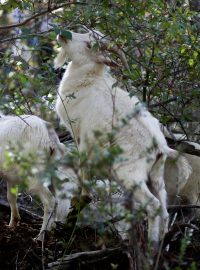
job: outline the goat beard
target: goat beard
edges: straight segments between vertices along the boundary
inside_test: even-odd
[[[59,68],[63,66],[65,62],[67,57],[67,53],[64,48],[61,48],[61,49],[54,61],[54,67],[55,69]]]

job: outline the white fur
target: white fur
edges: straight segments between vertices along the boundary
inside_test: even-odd
[[[16,201],[16,194],[13,193],[12,188],[13,188],[22,181],[22,176],[20,163],[15,163],[10,166],[5,167],[6,157],[6,152],[14,155],[14,153],[25,159],[30,159],[31,155],[36,157],[36,163],[31,160],[31,171],[26,174],[31,175],[26,177],[26,182],[30,191],[31,191],[38,195],[44,206],[44,212],[43,223],[40,232],[39,237],[41,240],[41,232],[46,229],[50,229],[52,225],[55,207],[55,200],[49,189],[42,184],[39,180],[39,175],[44,171],[47,161],[50,160],[50,153],[54,150],[53,159],[57,157],[61,154],[63,146],[59,142],[59,140],[54,130],[49,124],[38,117],[32,115],[12,116],[5,116],[1,113],[0,118],[0,175],[7,183],[7,196],[11,209],[11,216],[9,226],[15,226],[20,219]]]
[[[166,162],[165,172],[166,188],[169,196],[169,204],[199,204],[200,180],[200,157],[197,156],[184,153],[185,154],[181,154],[178,160],[182,158],[187,159],[190,165],[190,173],[184,177],[183,178],[178,175],[178,171],[177,164],[172,161],[169,157]],[[183,169],[184,171],[184,166]]]
[[[180,153],[180,155],[177,159],[177,162],[182,162],[181,170],[181,174],[178,172],[180,171],[176,162],[170,158],[167,158],[165,168],[165,175],[166,187],[169,199],[169,204],[195,204],[199,205],[200,181],[200,157],[193,155],[185,153]],[[175,138],[178,142],[183,142],[189,145],[193,145],[195,149],[200,150],[200,144],[192,142],[185,140],[183,140],[184,136],[183,134],[173,134],[168,131],[164,126],[162,128],[166,137],[173,139]],[[200,216],[200,212],[199,210],[195,212]],[[189,167],[187,166],[189,161]]]
[[[174,161],[169,158],[167,158],[165,168],[165,174],[166,188],[168,195],[169,204],[194,204],[200,205],[200,157],[198,156],[182,153],[178,158],[177,162],[179,162],[180,159],[184,159],[188,161],[190,166],[190,172],[189,174],[185,173],[185,177],[180,176],[178,166],[177,168],[177,163],[174,163]],[[200,212],[197,208],[196,212],[198,216],[200,216]],[[184,167],[182,167],[182,171],[184,171]],[[200,146],[196,144],[195,144],[195,146]]]
[[[58,41],[62,46],[61,51],[57,59],[55,60],[56,66],[63,65],[63,59],[67,58],[71,60],[64,75],[59,87],[56,107],[56,111],[62,121],[75,139],[79,141],[79,150],[87,152],[93,145],[99,143],[94,134],[95,129],[105,134],[112,131],[114,126],[119,128],[114,142],[119,145],[123,151],[121,157],[126,161],[113,165],[113,174],[127,190],[131,190],[136,201],[145,206],[148,216],[149,232],[148,230],[149,239],[156,242],[159,240],[159,230],[161,235],[167,231],[168,225],[168,213],[166,207],[166,194],[163,176],[164,172],[164,163],[167,155],[173,156],[177,155],[177,152],[169,148],[159,126],[159,122],[141,105],[136,97],[130,98],[128,93],[117,87],[111,88],[115,80],[110,76],[105,76],[105,63],[108,63],[107,58],[100,52],[90,48],[87,44],[95,41],[91,34],[78,34],[72,32],[72,40],[68,40],[58,37]],[[148,177],[150,176],[153,189],[152,194],[147,186]],[[128,116],[129,119],[126,125],[122,125],[122,118],[127,119]],[[69,98],[73,94],[76,98]],[[158,158],[159,153],[163,154]]]

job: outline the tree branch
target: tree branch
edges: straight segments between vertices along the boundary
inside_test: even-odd
[[[149,108],[159,107],[162,106],[167,105],[167,104],[172,102],[177,101],[178,97],[173,97],[171,98],[167,99],[169,100],[164,101],[149,105]]]
[[[147,100],[147,89],[149,85],[149,81],[151,72],[151,67],[153,63],[154,56],[155,50],[155,44],[153,43],[152,49],[151,56],[149,60],[148,67],[146,71],[146,73],[143,89],[143,102],[148,102],[149,104],[149,100]]]
[[[168,209],[187,209],[190,208],[188,209],[195,208],[200,208],[200,205],[168,205]]]
[[[36,18],[56,10],[73,4],[86,5],[85,3],[81,3],[74,1],[73,2],[69,2],[61,5],[59,6],[54,6],[53,8],[49,8],[49,6],[46,10],[40,11],[42,12],[37,13],[31,17],[30,17],[27,19],[19,23],[9,25],[1,26],[0,25],[0,30],[4,30],[18,27],[25,25],[30,21]]]

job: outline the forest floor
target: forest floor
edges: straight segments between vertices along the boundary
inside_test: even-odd
[[[22,270],[27,269],[81,269],[88,270],[92,269],[96,270],[119,269],[134,269],[145,270],[142,268],[137,267],[134,261],[136,251],[132,246],[121,240],[117,234],[106,229],[101,230],[95,229],[89,226],[78,227],[70,233],[63,229],[63,225],[58,223],[54,232],[46,234],[43,242],[34,240],[38,233],[42,222],[40,205],[29,196],[22,195],[19,199],[19,205],[21,216],[21,222],[16,228],[9,228],[8,226],[10,215],[10,210],[7,203],[5,193],[5,186],[0,189],[1,198],[0,201],[0,269],[18,269]],[[200,269],[200,235],[199,226],[196,221],[186,221],[183,217],[179,222],[174,224],[165,239],[162,250],[155,254],[154,258],[150,258],[154,261],[154,266],[145,269],[164,270],[177,270],[184,269],[191,270]]]

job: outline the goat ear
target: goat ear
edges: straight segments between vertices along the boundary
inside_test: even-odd
[[[54,62],[54,67],[55,69],[59,68],[64,65],[64,64],[66,60],[67,54],[66,52],[62,47],[59,53],[55,59]]]

